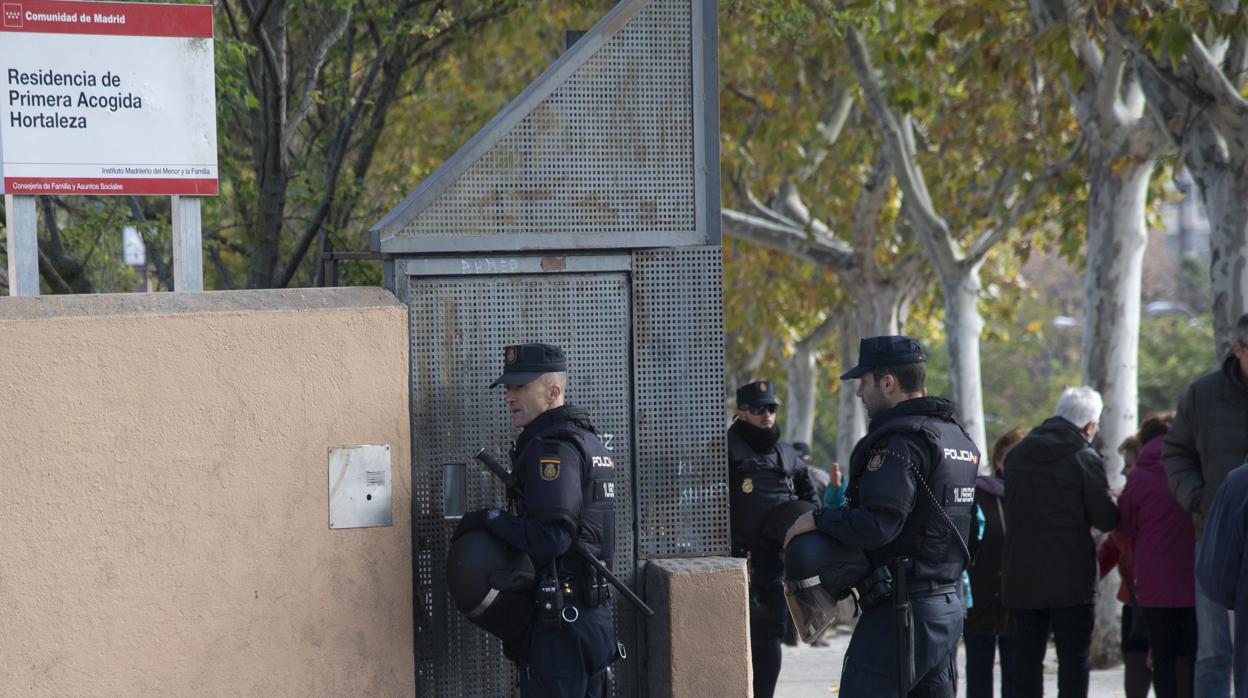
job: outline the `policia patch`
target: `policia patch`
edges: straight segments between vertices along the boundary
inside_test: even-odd
[[[558,458],[543,457],[539,462],[540,468],[540,476],[545,481],[553,481],[557,479],[559,475],[561,462]]]

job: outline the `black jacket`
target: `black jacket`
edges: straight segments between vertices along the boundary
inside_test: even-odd
[[[779,551],[779,545],[768,540],[762,529],[767,515],[777,505],[797,499],[815,502],[814,489],[806,467],[789,443],[779,442],[779,429],[761,429],[742,421],[735,421],[728,430],[727,439],[729,462],[730,512],[733,549],[735,554],[743,556],[748,552]]]
[[[614,461],[603,445],[585,411],[570,404],[543,412],[521,431],[511,451],[512,471],[522,495],[517,502],[517,514],[502,512],[485,523],[488,530],[517,549],[529,554],[539,569],[558,557],[560,571],[579,578],[585,565],[579,557],[568,553],[575,542],[610,566],[613,560],[615,544],[614,496]]]
[[[975,505],[984,513],[984,529],[981,536],[977,530],[978,522],[972,518],[972,533],[968,542],[973,557],[969,572],[970,585],[974,603],[967,611],[964,627],[965,633],[1012,636],[1014,629],[1013,614],[1003,606],[1001,596],[1001,583],[1006,525],[1004,514],[1004,481],[996,475],[976,477]]]
[[[1218,486],[1230,471],[1248,460],[1248,389],[1240,373],[1236,358],[1232,355],[1225,361],[1221,370],[1206,375],[1192,383],[1181,398],[1174,422],[1164,440],[1163,463],[1170,487],[1180,505],[1194,514],[1198,537],[1204,527],[1204,521]]]
[[[1004,465],[1006,533],[1002,584],[1004,606],[1014,609],[1062,608],[1094,602],[1098,577],[1095,544],[1090,529],[1113,530],[1119,520],[1116,505],[1110,494],[1102,459],[1077,427],[1061,417],[1052,417],[1030,432],[1006,457]]]
[[[953,405],[942,398],[922,397],[904,401],[878,414],[871,421],[868,434],[858,442],[851,457],[849,483],[846,493],[847,505],[834,510],[824,509],[815,513],[815,526],[822,532],[852,546],[862,548],[872,563],[878,566],[900,556],[911,559],[911,574],[915,579],[951,583],[959,579],[966,565],[958,538],[965,539],[969,532],[974,498],[974,478],[979,459],[977,447],[953,417]],[[917,475],[923,478],[922,490]]]

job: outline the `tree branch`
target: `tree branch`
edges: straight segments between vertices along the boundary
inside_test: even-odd
[[[1022,197],[1016,197],[998,218],[999,223],[983,232],[970,247],[960,264],[965,267],[977,265],[985,258],[992,247],[1002,240],[1035,205],[1040,196],[1047,190],[1051,183],[1073,164],[1083,149],[1084,141],[1080,140],[1062,160],[1048,167],[1031,185]]]
[[[842,242],[835,240],[811,240],[802,229],[784,225],[729,209],[723,209],[721,213],[721,223],[725,233],[737,239],[756,243],[830,269],[839,274],[852,270],[855,265],[853,251]]]
[[[1097,78],[1095,98],[1095,118],[1101,122],[1103,129],[1112,129],[1122,125],[1127,119],[1120,104],[1119,97],[1122,88],[1126,62],[1125,52],[1120,42],[1110,40],[1106,48],[1105,58]]]
[[[1237,119],[1248,119],[1248,101],[1241,96],[1211,56],[1199,36],[1193,33],[1185,55],[1194,73],[1196,85],[1210,96],[1219,107],[1226,110]]]
[[[800,349],[811,349],[819,346],[825,342],[839,328],[841,319],[839,311],[829,314],[818,326],[796,343],[796,346]]]
[[[349,5],[337,23],[315,48],[309,63],[308,71],[301,89],[302,93],[301,103],[294,113],[286,122],[282,139],[282,150],[288,149],[298,128],[306,117],[314,100],[315,89],[321,69],[331,48],[339,42],[348,28],[352,13]]]
[[[950,270],[958,264],[959,257],[956,243],[945,220],[937,213],[913,151],[913,136],[908,118],[898,115],[887,105],[880,82],[875,73],[862,38],[856,29],[851,28],[846,33],[846,45],[853,67],[870,109],[881,130],[890,153],[897,178],[907,201],[911,204],[912,216],[933,256],[933,262],[943,270]]]

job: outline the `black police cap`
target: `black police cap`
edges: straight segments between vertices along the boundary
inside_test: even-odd
[[[875,368],[920,363],[926,360],[925,354],[921,345],[916,339],[906,336],[878,336],[861,339],[858,364],[848,371],[841,375],[841,379],[856,379]]]
[[[774,385],[768,381],[754,381],[738,388],[736,392],[736,401],[739,408],[761,407],[769,405],[777,406],[781,403],[775,398]]]
[[[504,367],[502,375],[491,384],[491,389],[501,384],[510,385],[526,385],[541,375],[547,373],[563,372],[567,370],[566,360],[563,352],[559,347],[542,343],[527,343],[508,346],[504,348]]]

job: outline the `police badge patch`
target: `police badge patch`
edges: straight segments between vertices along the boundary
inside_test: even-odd
[[[885,451],[877,451],[871,457],[866,466],[869,471],[875,471],[882,467],[885,457]]]
[[[552,481],[557,479],[559,475],[561,461],[558,459],[548,458],[544,458],[539,461],[540,467],[540,475],[543,480],[548,481]]]
[[[514,347],[508,347],[505,354],[505,362],[508,364],[514,364],[517,359],[517,349]]]
[[[754,489],[754,486],[751,478],[745,478],[742,483],[742,491],[747,494],[752,493]]]

